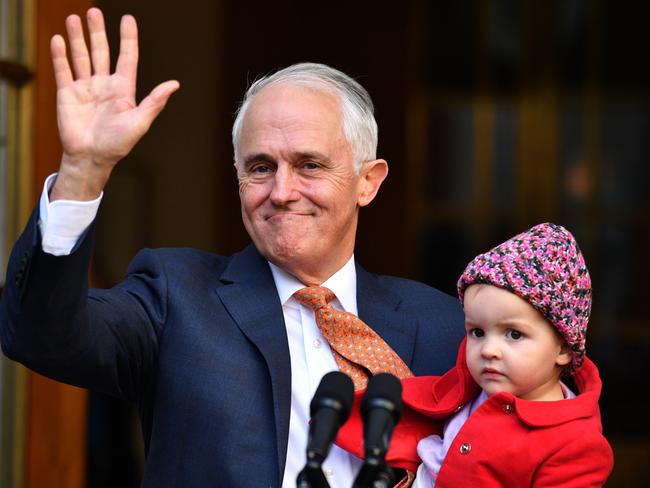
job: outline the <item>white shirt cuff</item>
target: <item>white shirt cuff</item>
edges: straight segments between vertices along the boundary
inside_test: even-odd
[[[57,256],[69,255],[79,239],[95,219],[103,195],[103,191],[96,200],[88,201],[58,200],[53,202],[49,202],[49,192],[56,178],[56,173],[49,176],[45,181],[39,204],[40,217],[39,222],[42,238],[42,248],[44,252]]]

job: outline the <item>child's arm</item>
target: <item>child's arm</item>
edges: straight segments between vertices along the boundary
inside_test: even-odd
[[[548,487],[561,488],[571,488],[602,487],[613,469],[613,453],[610,446],[603,436],[599,434],[579,437],[568,443],[546,460],[539,468],[533,479],[532,486],[536,488]]]

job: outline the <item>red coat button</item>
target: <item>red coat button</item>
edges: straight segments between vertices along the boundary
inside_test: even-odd
[[[459,453],[463,455],[469,454],[469,453],[471,450],[471,444],[469,443],[464,443],[460,446]]]

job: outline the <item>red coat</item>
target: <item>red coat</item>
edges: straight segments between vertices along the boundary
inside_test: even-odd
[[[505,392],[492,395],[468,418],[451,445],[438,473],[436,488],[467,486],[494,487],[582,487],[602,486],[611,472],[613,465],[613,453],[602,433],[598,401],[601,390],[601,381],[596,367],[587,357],[583,366],[576,372],[575,381],[580,394],[574,399],[547,402],[523,400]],[[403,388],[404,412],[395,430],[387,456],[389,464],[415,472],[421,461],[417,454],[416,447],[419,440],[434,433],[441,434],[444,421],[477,396],[480,389],[470,376],[465,360],[465,341],[459,351],[456,366],[440,377],[414,377],[402,381]],[[336,444],[363,458],[362,423],[359,411],[360,399],[364,392],[360,391],[355,394],[355,401],[352,414],[339,433]]]

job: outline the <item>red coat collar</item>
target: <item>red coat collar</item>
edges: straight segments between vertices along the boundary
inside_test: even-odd
[[[428,417],[437,418],[444,418],[458,410],[465,404],[475,398],[480,391],[480,387],[473,381],[466,364],[465,355],[466,340],[463,340],[458,353],[456,366],[440,377],[419,377],[409,378],[402,381],[405,408],[410,408]],[[594,417],[598,410],[598,400],[602,386],[597,368],[591,360],[585,357],[585,362],[573,376],[580,395],[568,402],[562,400],[549,402],[531,401],[518,398],[509,393],[499,393],[490,397],[488,401],[514,404],[516,413],[523,422],[532,427],[544,427],[556,425],[580,418]]]
[[[459,348],[456,366],[442,376],[429,376],[415,377],[402,380],[404,409],[401,419],[395,429],[387,456],[387,460],[391,465],[415,471],[420,462],[416,449],[418,440],[430,435],[441,433],[444,420],[460,409],[479,394],[480,388],[473,380],[465,364],[465,339]],[[574,377],[579,394],[575,399],[545,402],[522,400],[509,393],[499,393],[491,396],[486,402],[494,402],[514,404],[516,413],[521,421],[533,428],[557,425],[580,418],[592,417],[598,414],[598,401],[602,385],[596,366],[586,357],[584,364],[576,373]],[[363,427],[359,409],[364,390],[360,390],[355,393],[353,408],[350,418],[340,431],[337,440],[337,444],[359,457],[363,458]]]

